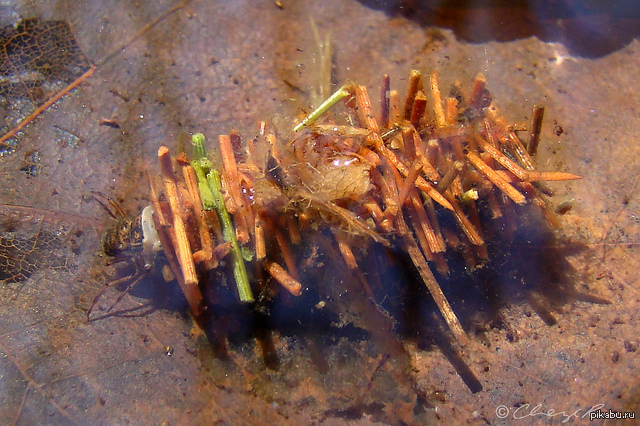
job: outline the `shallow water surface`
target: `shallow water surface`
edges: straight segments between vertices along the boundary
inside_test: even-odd
[[[638,395],[638,196],[640,173],[637,109],[640,104],[640,47],[637,36],[638,11],[622,0],[608,10],[567,0],[557,8],[506,6],[498,1],[470,7],[454,2],[443,6],[430,2],[221,2],[169,0],[131,5],[114,2],[10,2],[0,8],[3,27],[30,18],[67,22],[81,50],[96,69],[84,82],[4,144],[0,163],[0,368],[0,423],[209,423],[213,421],[248,424],[334,422],[402,424],[438,421],[499,423],[520,416],[537,422],[552,410],[578,418],[596,406],[617,411],[636,410]],[[451,273],[436,276],[471,341],[463,348],[457,343],[404,253],[377,244],[363,255],[371,292],[365,295],[360,281],[328,247],[325,233],[298,249],[305,292],[299,299],[283,293],[261,306],[240,306],[231,287],[209,292],[213,307],[204,324],[196,325],[176,281],[166,283],[159,271],[152,271],[109,312],[125,285],[106,290],[92,321],[86,322],[86,309],[106,283],[129,272],[121,265],[108,265],[99,240],[112,219],[93,197],[96,191],[117,199],[126,211],[135,212],[150,202],[146,173],[157,175],[156,153],[161,144],[177,152],[182,134],[202,132],[214,139],[235,129],[247,140],[257,134],[260,119],[286,128],[312,109],[322,60],[310,18],[320,34],[332,40],[333,83],[355,80],[377,98],[382,74],[390,74],[392,87],[404,94],[410,70],[437,71],[444,92],[457,81],[468,88],[479,71],[484,74],[495,105],[508,122],[518,125],[529,122],[533,103],[546,105],[537,168],[581,174],[582,180],[553,184],[552,206],[571,205],[561,217],[561,231],[549,233],[532,217],[524,216],[513,243],[492,239],[490,263],[470,272],[462,257],[449,259]],[[6,131],[32,107],[14,108],[4,96]],[[5,71],[2,90],[16,77]],[[24,260],[24,268],[4,260]],[[17,79],[28,81],[26,70]]]

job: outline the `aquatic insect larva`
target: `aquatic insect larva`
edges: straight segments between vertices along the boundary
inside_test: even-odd
[[[109,209],[99,200],[102,205],[116,220],[112,225],[105,230],[102,239],[102,248],[105,254],[117,262],[123,261],[133,263],[136,268],[136,272],[126,277],[109,282],[95,297],[87,313],[88,318],[95,306],[106,289],[114,285],[129,281],[129,286],[119,297],[109,310],[113,308],[127,293],[139,281],[153,268],[158,252],[162,249],[158,234],[153,223],[153,208],[149,206],[145,207],[136,217],[126,217],[120,207],[112,199],[106,199],[115,210],[118,216]]]
[[[151,268],[156,254],[161,248],[159,238],[153,222],[153,208],[150,206],[146,206],[137,217],[124,217],[118,218],[114,224],[107,229],[103,235],[102,245],[104,253],[108,256],[116,258],[124,257],[133,258],[140,256],[143,258],[145,269]]]

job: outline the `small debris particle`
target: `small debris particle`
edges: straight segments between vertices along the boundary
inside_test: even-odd
[[[613,351],[613,353],[611,355],[611,361],[615,363],[617,363],[619,360],[620,359],[620,355],[618,351],[616,350],[617,351]]]
[[[638,348],[638,343],[634,341],[625,340],[623,344],[626,351],[627,352],[636,352]]]
[[[98,124],[109,127],[116,129],[119,129],[120,127],[119,123],[115,120],[111,119],[100,119]]]
[[[561,203],[557,206],[555,210],[557,214],[562,215],[566,214],[568,212],[572,209],[573,205],[572,201],[566,201]]]
[[[558,124],[556,120],[554,120],[554,131],[557,136],[563,135],[564,131],[563,127]]]

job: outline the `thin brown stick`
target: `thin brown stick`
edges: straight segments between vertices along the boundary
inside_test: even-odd
[[[372,169],[370,175],[374,183],[381,191],[385,209],[385,213],[384,216],[388,216],[388,215],[392,217],[397,215],[399,211],[399,207],[397,203],[397,198],[391,189],[387,181],[378,168],[374,168],[376,169]]]
[[[465,332],[436,280],[419,248],[411,235],[409,229],[401,216],[399,221],[399,230],[405,242],[407,251],[427,288],[434,299],[445,320],[459,343],[464,346],[469,342],[468,337]]]
[[[334,235],[338,244],[339,249],[345,262],[350,270],[353,270],[357,268],[357,263],[354,254],[346,240],[344,235],[339,231],[335,232],[334,231]]]
[[[464,148],[465,150],[463,143],[464,137],[455,136],[450,139],[451,150],[452,149],[454,156],[455,159],[459,161],[464,161],[465,157],[464,156]]]
[[[427,98],[425,94],[422,90],[418,90],[415,97],[413,106],[410,117],[410,121],[412,125],[416,128],[418,128],[425,111],[427,102]]]
[[[194,286],[197,290],[197,285],[198,281],[185,227],[180,210],[180,201],[178,197],[177,182],[169,150],[166,146],[160,146],[158,153],[165,190],[173,216],[173,226],[176,237],[176,252],[185,280],[187,286]]]
[[[379,155],[373,151],[365,147],[361,147],[359,151],[358,152],[371,166],[373,168],[377,167],[381,164],[381,160]]]
[[[478,109],[481,105],[482,97],[486,84],[486,80],[485,76],[480,72],[475,78],[473,84],[470,97],[470,105]]]
[[[421,88],[422,84],[421,79],[421,73],[416,70],[412,70],[410,74],[405,102],[404,113],[404,120],[410,120],[414,102],[417,93]]]
[[[8,132],[0,138],[0,144],[4,144],[9,139],[13,137],[37,117],[59,100],[77,87],[93,74],[96,69],[96,65],[91,65],[91,67],[83,74],[66,87],[58,92],[44,103],[38,107],[29,115]]]
[[[253,179],[249,176],[245,174],[240,172],[239,174],[241,190],[241,194],[244,206],[244,214],[245,230],[248,234],[250,230],[253,231],[255,222],[255,214],[256,214],[250,193],[253,194]]]
[[[416,148],[414,140],[413,133],[416,129],[412,126],[407,126],[402,129],[402,138],[404,146],[404,153],[406,157],[409,161],[414,161],[416,157]]]
[[[475,139],[479,147],[482,149],[501,165],[515,175],[519,180],[524,181],[528,179],[529,175],[526,170],[525,170],[508,157],[478,135],[476,135]]]
[[[516,213],[514,208],[514,204],[504,193],[500,191],[499,195],[499,199],[501,203],[502,207],[502,211],[504,212],[502,229],[507,241],[512,241],[514,237],[517,230],[516,217]]]
[[[429,139],[427,143],[426,152],[427,162],[435,167],[438,167],[438,158],[440,157],[439,152],[439,143],[437,139]]]
[[[483,245],[484,243],[483,239],[463,211],[458,202],[450,193],[450,191],[446,191],[445,195],[450,202],[453,207],[454,215],[460,227],[471,243],[475,245]]]
[[[176,240],[175,246],[171,244],[175,249],[177,262],[180,266],[174,273],[178,279],[181,288],[195,315],[201,314],[204,309],[202,294],[198,286],[198,279],[193,261],[193,257],[180,212],[177,187],[176,182],[176,178],[168,148],[162,145],[158,151],[158,157],[164,183],[165,190],[173,216],[173,228]],[[164,244],[170,244],[167,238],[160,237],[164,248],[166,253],[170,246]],[[157,200],[154,203],[159,210],[155,213],[163,211],[160,204]],[[158,220],[158,226],[163,222]],[[158,236],[162,235],[159,231]]]
[[[577,180],[582,179],[582,176],[564,172],[549,172],[527,171],[527,177],[524,181],[530,182],[551,181],[560,181]],[[496,170],[497,173],[505,180],[510,183],[515,183],[523,181],[508,171],[502,170]]]
[[[430,250],[432,253],[443,251],[439,243],[432,225],[427,215],[424,207],[416,190],[410,195],[413,208],[417,215],[418,222],[424,233]]]
[[[415,188],[415,182],[422,168],[422,162],[418,160],[412,164],[408,174],[404,182],[403,183],[398,196],[398,205],[400,206],[404,205],[405,202],[412,189]]]
[[[234,223],[238,240],[242,243],[247,243],[249,240],[249,228],[247,222],[247,218],[248,214],[246,208],[240,185],[240,179],[232,143],[230,136],[226,135],[219,135],[218,139],[223,163],[223,176],[227,179],[224,179],[230,198],[238,211],[228,211],[234,215]]]
[[[150,186],[150,196],[154,210],[154,216],[158,221],[157,227],[167,228],[170,225],[162,213],[162,209],[159,200],[159,198],[151,177],[147,170]]]
[[[474,201],[469,201],[471,202],[466,203],[466,207],[467,215],[470,221],[479,232],[482,232],[482,227],[480,221],[478,212],[477,207]],[[487,248],[485,244],[481,245],[474,245],[475,252],[478,256],[484,259],[488,259],[488,253]]]
[[[229,184],[228,182],[229,178],[223,170],[220,177],[222,192],[225,208],[230,214],[234,215],[238,210],[238,208],[229,188]]]
[[[390,114],[389,121],[390,119],[389,126],[394,124],[398,124],[401,120],[401,114],[400,99],[399,94],[397,90],[390,90]]]
[[[461,247],[461,242],[454,230],[446,226],[443,230],[443,234],[445,239],[446,245],[453,250],[457,250]]]
[[[458,114],[457,106],[459,101],[455,98],[448,97],[445,101],[445,118],[447,125],[451,125],[455,124],[455,121]]]
[[[436,202],[449,210],[453,210],[453,208],[448,200],[444,197],[432,186],[423,178],[420,175],[416,180],[416,187],[417,187],[432,198]],[[406,172],[406,168],[403,168],[404,172],[402,171],[404,175]]]
[[[412,209],[408,209],[408,215],[407,222],[409,223],[409,227],[412,229],[418,244],[419,248],[421,248],[423,256],[429,261],[433,261],[433,253],[430,248],[427,238],[421,225],[416,211]]]
[[[285,237],[281,230],[276,226],[274,229],[277,241],[281,251],[282,256],[285,261],[285,263],[291,274],[297,281],[298,277],[298,273],[296,264],[288,242]]]
[[[526,200],[525,196],[517,190],[500,176],[495,170],[491,168],[478,156],[472,152],[467,152],[466,157],[475,168],[484,175],[495,185],[500,189],[511,199],[518,204],[524,204]]]
[[[495,134],[499,140],[510,148],[517,159],[525,170],[530,171],[535,169],[533,160],[518,138],[513,132],[509,130],[504,118],[499,115],[497,109],[493,104],[488,109],[488,117],[497,125],[494,129]]]
[[[446,122],[445,114],[444,112],[441,92],[439,86],[437,72],[434,71],[431,75],[431,93],[434,103],[433,107],[436,119],[436,123],[437,127],[445,127],[447,123]]]
[[[427,198],[424,204],[427,215],[432,226],[436,237],[437,245],[436,249],[433,251],[437,253],[446,251],[445,241],[444,240],[433,201]]]
[[[582,179],[582,176],[564,172],[559,172],[555,171],[549,172],[529,171],[527,181],[556,181],[577,180]]]
[[[254,229],[255,237],[255,248],[256,256],[257,260],[263,260],[266,256],[266,245],[265,240],[264,229],[261,218],[257,218],[255,221],[255,231]]]
[[[289,215],[286,220],[287,222],[287,228],[290,240],[293,245],[297,245],[301,243],[302,239],[298,225],[295,218]]]
[[[367,90],[365,86],[356,85],[354,88],[359,119],[363,127],[371,131],[374,145],[377,149],[383,142],[380,133],[380,128],[373,114],[371,103]]]
[[[302,292],[302,287],[301,283],[290,275],[277,263],[269,261],[265,261],[264,264],[265,270],[288,291],[295,296],[300,296]]]
[[[528,139],[527,146],[527,152],[531,157],[535,157],[539,145],[542,123],[545,109],[544,106],[534,105],[533,107]]]
[[[450,167],[443,178],[439,182],[436,188],[438,191],[443,192],[447,190],[451,185],[455,179],[464,168],[464,163],[460,161],[454,161],[452,167]]]
[[[438,182],[440,179],[440,175],[433,165],[437,164],[434,162],[430,162],[424,155],[424,142],[415,128],[411,127],[412,134],[413,138],[413,144],[416,148],[417,156],[422,164],[422,169],[426,177],[433,182]]]
[[[364,207],[366,211],[370,214],[377,226],[381,226],[384,219],[384,215],[379,205],[375,201],[371,200],[364,203]],[[389,231],[386,228],[385,231]]]
[[[357,127],[365,127],[363,122],[362,122],[357,110],[356,103],[355,89],[354,84],[349,84],[344,88],[351,94],[343,99],[343,100],[347,114],[347,120],[350,125]]]
[[[383,76],[381,88],[381,110],[380,121],[381,127],[385,129],[389,128],[390,99],[390,78],[388,74],[384,74]]]
[[[218,139],[223,163],[223,167],[226,173],[233,182],[239,185],[239,179],[237,165],[232,145],[231,139],[229,135],[219,135]],[[240,202],[240,197],[235,195],[241,191],[238,185],[236,188],[234,184],[234,187],[230,189],[237,202]]]
[[[206,269],[212,269],[217,266],[217,262],[214,263],[213,252],[213,243],[211,234],[207,223],[205,214],[200,196],[196,174],[194,169],[191,165],[185,153],[181,153],[176,159],[181,169],[188,190],[193,202],[194,213],[199,232],[200,244],[204,257],[204,264]]]
[[[450,203],[434,188],[426,180],[420,176],[416,177],[415,185],[424,192],[445,208],[452,210]],[[391,165],[392,165],[406,178],[409,173],[409,169],[394,153],[383,145],[380,148],[382,157],[387,159]]]

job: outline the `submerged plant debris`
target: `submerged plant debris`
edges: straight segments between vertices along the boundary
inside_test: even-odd
[[[15,150],[17,142],[15,137],[21,127],[29,122],[41,111],[70,90],[70,86],[74,85],[88,72],[92,69],[91,63],[80,49],[68,24],[62,21],[46,21],[36,18],[21,20],[16,26],[11,26],[0,29],[0,109],[3,119],[0,125],[0,156]]]
[[[73,269],[68,263],[68,254],[66,250],[68,242],[63,231],[53,234],[47,231],[41,231],[27,239],[17,236],[12,232],[4,230],[0,234],[0,281],[4,284],[17,284],[25,282],[34,272],[44,269],[62,270],[68,272]]]
[[[219,136],[208,152],[203,134],[193,135],[193,161],[183,153],[173,160],[165,146],[158,150],[164,189],[159,192],[152,181],[153,225],[144,212],[133,229],[122,234],[123,240],[135,238],[134,246],[148,260],[148,244],[160,244],[196,319],[205,328],[219,325],[207,321],[215,316],[226,289],[235,288],[239,303],[251,303],[255,311],[267,316],[279,304],[296,304],[307,293],[327,310],[340,313],[344,324],[354,323],[375,334],[371,318],[364,321],[357,316],[373,310],[388,325],[390,316],[380,304],[385,263],[373,253],[380,251],[386,257],[408,260],[416,278],[425,285],[458,344],[467,345],[468,336],[432,270],[449,281],[449,260],[462,259],[468,271],[480,270],[490,261],[490,253],[510,245],[525,220],[550,233],[561,225],[543,195],[553,193],[543,182],[581,179],[571,173],[536,170],[533,158],[538,147],[543,108],[535,105],[526,146],[499,114],[481,73],[468,89],[456,82],[447,97],[442,95],[437,74],[432,72],[426,89],[420,72],[412,71],[405,97],[391,89],[388,75],[382,81],[379,112],[374,112],[366,87],[347,83],[290,131],[278,132],[261,123],[259,136],[243,142],[237,133]],[[349,285],[322,279],[305,282],[304,275],[324,276],[326,267],[345,270]],[[342,285],[353,293],[348,301],[335,299],[329,287]],[[342,112],[334,112],[342,102]],[[402,281],[391,285],[407,286]]]
[[[39,13],[37,0],[16,14],[68,20],[84,51],[99,64],[97,75],[17,135],[6,141],[19,152],[3,157],[0,211],[16,216],[2,228],[4,237],[20,242],[82,227],[81,246],[55,251],[79,268],[57,270],[40,261],[27,280],[0,285],[0,387],[8,392],[0,417],[7,423],[165,422],[285,423],[340,422],[368,423],[495,422],[498,405],[513,411],[540,402],[545,410],[586,410],[597,403],[634,410],[637,399],[637,294],[636,229],[637,148],[632,107],[637,99],[637,42],[592,61],[570,56],[562,45],[531,39],[508,42],[460,43],[449,29],[424,29],[398,15],[389,17],[354,2],[265,2],[239,11],[237,4],[194,0],[185,9],[170,0],[133,8],[105,7],[104,2],[69,2],[67,13]],[[536,164],[544,172],[561,170],[585,176],[583,181],[550,185],[558,195],[548,199],[546,187],[531,183],[546,201],[559,206],[560,231],[554,231],[517,181],[506,180],[528,200],[523,206],[512,201],[516,233],[508,233],[503,218],[494,218],[486,193],[503,194],[504,190],[471,188],[455,199],[469,219],[468,201],[475,201],[488,258],[480,258],[450,210],[435,202],[437,223],[461,241],[443,252],[448,274],[433,260],[426,263],[471,342],[460,350],[394,227],[386,230],[355,207],[380,191],[368,161],[347,159],[326,165],[321,155],[310,169],[287,165],[256,172],[247,147],[273,135],[279,148],[297,141],[306,159],[326,139],[368,141],[371,131],[348,118],[343,99],[309,125],[291,133],[296,123],[268,125],[253,139],[255,120],[276,111],[288,117],[307,93],[309,75],[310,11],[320,32],[329,31],[341,45],[324,55],[335,61],[336,78],[372,84],[381,69],[394,76],[389,91],[401,85],[408,69],[439,70],[443,100],[459,97],[448,90],[454,77],[461,78],[463,91],[470,92],[475,71],[483,70],[495,101],[509,124],[528,116],[532,102],[544,102],[548,110]],[[151,272],[139,261],[139,283],[126,294],[131,281],[108,288],[88,323],[85,312],[113,269],[99,254],[99,235],[108,219],[89,198],[92,190],[119,197],[125,209],[134,213],[148,193],[142,170],[162,143],[170,146],[180,205],[187,206],[185,230],[196,255],[194,265],[205,308],[197,328],[183,314],[189,305],[175,281],[167,285],[157,272],[167,260],[161,256]],[[267,264],[258,260],[249,226],[249,244],[240,240],[236,218],[229,214],[241,256],[232,257],[231,243],[211,229],[213,255],[207,267],[200,258],[200,236],[183,189],[182,165],[196,160],[196,154],[179,159],[172,143],[180,132],[205,132],[209,162],[218,146],[218,132],[228,129],[242,189],[245,177],[258,176],[253,191],[270,200],[265,242]],[[402,132],[383,125],[377,104],[380,93],[368,86],[384,145],[408,165]],[[292,274],[277,237],[291,248],[301,295],[290,293],[266,269]],[[232,264],[245,264],[253,302],[241,303]],[[288,228],[270,217],[293,218],[299,226],[309,211],[309,227],[298,226],[302,242],[294,244]],[[429,76],[422,81],[427,124],[436,122]],[[398,209],[421,252],[411,204]],[[307,192],[353,213],[344,217],[308,198]],[[35,212],[54,221],[41,227],[19,227]],[[348,243],[357,267],[348,268],[336,234]],[[533,125],[506,127],[528,142]],[[458,179],[479,175],[465,157]],[[595,292],[615,301],[607,307],[591,303]],[[228,212],[221,179],[223,206],[206,211],[207,217]],[[292,156],[287,152],[261,156],[273,163]],[[299,190],[299,176],[311,176],[312,185]],[[475,119],[471,108],[460,115],[459,124]],[[361,185],[344,184],[350,169]],[[167,193],[163,189],[157,198],[166,209]],[[155,25],[168,8],[177,12]],[[505,169],[495,163],[490,167],[504,177]],[[472,151],[488,164],[485,150]],[[517,157],[500,151],[526,171]],[[212,167],[224,173],[224,166],[212,160]],[[373,197],[384,213],[388,204]],[[419,136],[428,147],[428,131]],[[43,256],[48,247],[35,244]]]

